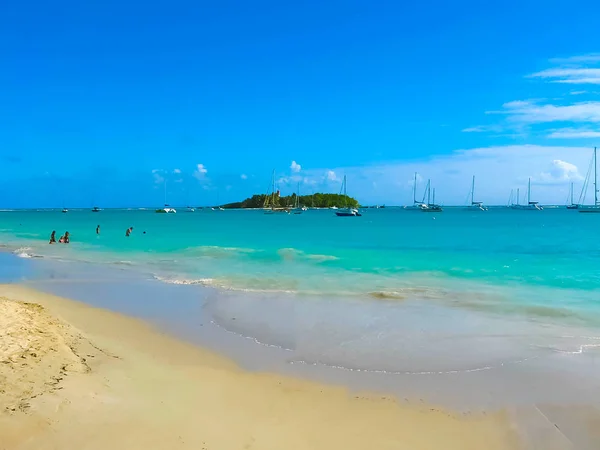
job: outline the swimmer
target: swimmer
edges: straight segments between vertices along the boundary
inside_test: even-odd
[[[129,237],[130,236],[132,231],[133,231],[133,227],[131,227],[127,229],[126,232],[126,237]]]
[[[56,239],[55,237],[56,231],[52,231],[49,242],[49,244],[53,244],[56,243]]]

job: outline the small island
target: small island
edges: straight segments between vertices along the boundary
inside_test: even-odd
[[[276,208],[293,208],[299,205],[299,207],[320,208],[330,208],[335,207],[340,208],[349,207],[356,208],[360,205],[357,200],[349,196],[345,196],[341,194],[316,193],[312,195],[298,196],[298,202],[296,193],[288,196],[281,196],[276,191],[273,195],[257,194],[240,202],[236,202],[223,205],[221,206],[226,209],[257,209],[265,207],[267,204],[270,208],[272,202]]]

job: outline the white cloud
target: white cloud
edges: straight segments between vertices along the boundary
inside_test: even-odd
[[[193,176],[199,180],[205,180],[206,178],[207,170],[204,165],[199,163],[196,167],[195,171],[193,172]]]
[[[156,184],[162,184],[165,180],[164,175],[164,171],[161,169],[153,169],[151,172],[153,176],[155,185]]]
[[[561,129],[554,130],[546,136],[549,138],[556,139],[581,139],[596,138],[600,138],[600,131],[585,129],[564,128]]]
[[[503,104],[503,111],[494,111],[489,113],[497,113],[507,115],[509,121],[529,124],[559,122],[568,122],[595,123],[600,122],[600,102],[594,101],[582,102],[566,105],[541,104],[533,100],[528,100],[524,101],[514,101]]]
[[[174,169],[173,168],[173,173],[175,174],[179,174],[183,173],[181,171],[181,169],[176,169],[178,168]]]
[[[246,174],[241,174],[240,177],[242,180],[246,180],[248,178]]]
[[[551,63],[558,64],[576,64],[590,62],[600,62],[600,53],[591,53],[589,54],[579,55],[563,58],[554,58],[550,60]]]
[[[301,171],[302,166],[295,161],[292,161],[290,168],[293,173],[297,173]]]
[[[577,166],[571,163],[557,159],[552,161],[547,170],[547,171],[541,173],[538,180],[545,183],[559,183],[581,181],[584,177],[580,175]]]
[[[328,181],[333,182],[338,181],[338,178],[334,170],[327,170],[325,173],[325,179]]]
[[[475,127],[471,127],[465,128],[461,130],[462,132],[471,133],[475,133],[486,132],[488,131],[487,127],[483,126],[473,126]]]
[[[532,78],[541,78],[554,83],[579,84],[600,84],[600,68],[551,68],[529,75]]]
[[[314,190],[330,192],[332,188],[327,176],[318,176],[324,173],[346,173],[349,183],[349,195],[355,196],[363,204],[412,204],[414,172],[419,174],[417,198],[421,198],[425,186],[422,179],[430,179],[436,188],[436,201],[446,205],[464,205],[471,186],[471,176],[476,175],[476,199],[491,204],[506,204],[511,189],[521,188],[524,193],[529,176],[533,182],[533,197],[537,202],[562,204],[568,192],[570,180],[576,183],[582,178],[577,168],[588,167],[592,152],[591,148],[581,147],[524,145],[508,145],[458,150],[449,155],[439,155],[422,162],[393,162],[363,167],[340,167],[332,169],[315,169],[306,172],[307,177],[321,180]],[[377,184],[377,189],[373,189],[374,180]]]

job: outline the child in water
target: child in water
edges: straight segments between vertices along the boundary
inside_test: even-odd
[[[56,243],[56,239],[55,237],[56,231],[52,231],[49,242],[49,244],[53,244]]]
[[[126,235],[124,236],[128,237],[130,236],[132,231],[133,231],[133,227],[128,228],[126,231]]]
[[[63,243],[66,244],[70,243],[70,235],[68,231],[66,231],[64,236],[61,236],[59,240],[59,243]]]

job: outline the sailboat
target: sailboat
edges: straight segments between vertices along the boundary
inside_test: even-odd
[[[344,176],[342,187],[344,198],[344,204],[345,202],[344,208],[338,210],[334,213],[338,216],[343,217],[357,217],[361,216],[361,215],[358,209],[350,207],[348,205],[347,187],[346,176]]]
[[[416,197],[417,189],[417,179],[418,175],[416,171],[414,174],[413,193],[413,205],[405,207],[404,209],[413,210],[421,210],[427,208],[427,206],[424,202],[424,198],[423,197],[423,201],[418,201]]]
[[[594,205],[582,205],[578,208],[580,213],[600,213],[600,204],[598,200],[598,185],[597,162],[597,150],[595,146],[593,156],[594,178]]]
[[[566,208],[569,209],[578,209],[579,207],[579,205],[575,203],[574,202],[574,197],[573,199],[574,191],[574,185],[571,181],[570,186],[570,204],[567,204]]]
[[[433,198],[431,198],[432,190],[431,183],[429,179],[426,188],[427,204],[421,207],[421,211],[426,212],[442,212],[442,206],[435,204],[435,189],[433,189]]]
[[[472,181],[472,185],[470,195],[471,193],[471,204],[469,208],[470,209],[474,209],[483,211],[487,211],[488,209],[487,207],[483,205],[483,202],[478,201],[474,201],[475,181],[475,176],[473,176]]]
[[[175,209],[170,207],[167,203],[167,182],[165,179],[164,184],[164,208],[160,208],[155,210],[156,213],[171,214],[177,213]]]
[[[309,209],[305,206],[300,206],[300,202],[299,185],[300,185],[298,182],[297,194],[296,194],[294,210],[294,214],[298,215],[307,210]]]
[[[265,210],[265,214],[281,213],[285,213],[289,214],[289,209],[280,207],[278,206],[279,192],[275,190],[275,169],[272,173],[271,188],[271,192],[265,196],[265,200],[263,204],[263,209]]]
[[[539,211],[543,210],[543,207],[536,201],[531,201],[531,178],[529,178],[528,183],[527,204],[521,205],[519,201],[519,189],[517,189],[517,203],[510,205],[512,209],[524,210]]]

